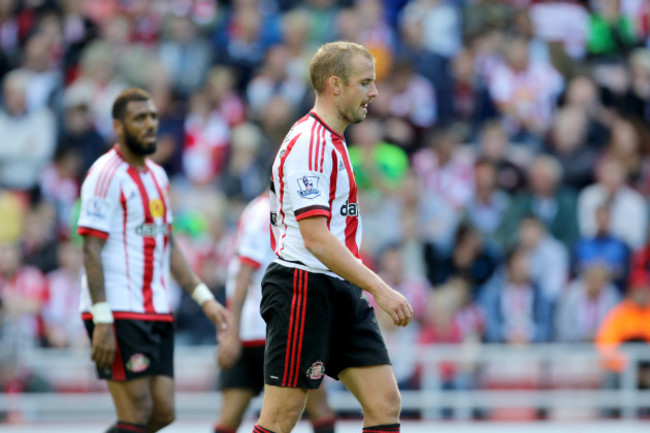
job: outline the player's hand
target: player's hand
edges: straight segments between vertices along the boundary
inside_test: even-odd
[[[109,323],[97,323],[94,328],[92,340],[91,359],[100,369],[107,369],[111,368],[116,352],[116,340],[113,328],[113,324]]]
[[[217,363],[220,368],[229,368],[235,363],[241,354],[242,348],[241,343],[237,334],[231,330],[222,335],[222,338],[217,349]]]
[[[217,329],[217,337],[220,341],[219,335],[226,332],[231,328],[232,318],[230,312],[227,311],[225,307],[215,300],[210,300],[203,303],[202,308],[204,313],[214,324]]]
[[[402,294],[387,286],[385,289],[375,295],[375,299],[380,307],[389,315],[396,326],[406,326],[411,320],[413,316],[413,308]]]

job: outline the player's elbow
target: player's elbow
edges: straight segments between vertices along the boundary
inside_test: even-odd
[[[307,250],[314,255],[317,256],[318,250],[321,243],[317,240],[315,236],[311,236],[305,237],[303,236],[304,245]]]

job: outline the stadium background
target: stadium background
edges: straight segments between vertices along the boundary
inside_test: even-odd
[[[0,313],[0,422],[21,425],[42,420],[47,410],[25,396],[105,397],[105,389],[93,377],[77,306],[81,252],[75,224],[80,184],[91,163],[112,145],[110,106],[117,93],[131,85],[149,89],[160,112],[159,148],[153,158],[165,167],[172,181],[176,233],[197,272],[221,298],[237,218],[246,203],[264,190],[275,149],[292,123],[309,109],[314,98],[308,82],[308,62],[318,45],[344,38],[364,44],[376,55],[379,96],[370,108],[369,119],[346,132],[358,181],[364,226],[363,260],[411,300],[417,317],[407,329],[395,329],[379,314],[402,390],[424,406],[408,409],[407,417],[486,420],[588,419],[646,416],[650,399],[635,391],[650,384],[619,365],[606,364],[593,345],[600,324],[632,286],[649,288],[650,251],[647,238],[650,159],[650,3],[644,0],[346,0],[230,0],[0,0]],[[191,300],[174,287],[177,325],[179,391],[214,397],[214,330]],[[474,397],[485,406],[468,408],[449,399],[436,408],[436,397],[454,394]],[[557,389],[587,391],[549,405],[536,401]],[[201,375],[185,375],[186,357],[199,359]],[[354,420],[358,411],[340,406],[339,413]],[[517,403],[517,392],[528,392],[532,400]],[[603,395],[608,404],[592,402],[587,395]],[[488,404],[494,396],[506,396],[501,406]],[[633,359],[650,360],[643,346]],[[622,412],[603,406],[625,403]],[[82,409],[71,420],[88,418]],[[342,392],[335,382],[327,382],[334,392]]]

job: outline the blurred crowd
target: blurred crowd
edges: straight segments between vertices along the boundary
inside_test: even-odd
[[[544,342],[593,342],[611,309],[650,290],[647,193],[650,185],[650,3],[641,0],[233,0],[0,0],[0,334],[4,343],[60,348],[88,345],[77,309],[82,257],[75,228],[80,184],[92,162],[114,144],[110,108],[116,95],[130,85],[149,89],[160,113],[159,147],[153,158],[166,169],[171,179],[175,214],[174,230],[198,273],[221,297],[237,219],[245,204],[266,189],[273,154],[289,128],[314,103],[307,70],[310,58],[321,43],[345,38],[363,44],[376,56],[379,93],[365,122],[348,128],[346,136],[359,187],[364,231],[363,260],[412,300],[417,318],[408,328],[396,329],[379,313],[389,348],[408,352],[423,344],[497,342],[522,345]],[[184,344],[214,343],[214,331],[191,300],[176,289],[178,340]],[[395,365],[399,381],[407,386],[417,375],[416,365]]]

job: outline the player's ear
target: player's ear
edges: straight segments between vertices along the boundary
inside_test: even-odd
[[[122,122],[118,119],[113,119],[113,129],[118,137],[123,135],[123,127],[124,129]]]
[[[340,78],[336,76],[330,76],[328,80],[328,84],[330,88],[331,88],[334,95],[340,95],[341,91],[342,83]]]

